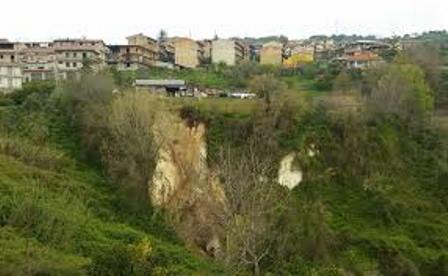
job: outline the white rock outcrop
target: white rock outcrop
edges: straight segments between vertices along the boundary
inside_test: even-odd
[[[295,168],[293,167],[294,159],[296,158],[296,154],[292,153],[290,153],[283,158],[280,163],[280,167],[278,173],[278,180],[279,184],[286,187],[291,190],[297,186],[302,182],[303,178],[303,174],[300,168]]]

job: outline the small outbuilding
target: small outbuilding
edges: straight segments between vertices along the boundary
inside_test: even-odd
[[[185,80],[170,79],[139,79],[134,81],[134,85],[138,91],[147,91],[155,93],[165,93],[169,96],[184,96],[187,92],[187,86]]]

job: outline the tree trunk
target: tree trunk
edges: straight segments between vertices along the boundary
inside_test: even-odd
[[[260,274],[260,269],[259,264],[260,263],[256,262],[254,264],[254,274],[255,276],[259,276]]]

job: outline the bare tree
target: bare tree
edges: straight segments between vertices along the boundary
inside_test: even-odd
[[[248,139],[247,144],[240,148],[222,147],[220,157],[221,179],[227,197],[230,216],[225,227],[226,232],[225,255],[225,260],[228,265],[235,266],[237,270],[241,269],[246,266],[251,266],[255,275],[260,275],[261,264],[264,259],[275,251],[278,227],[281,212],[285,208],[287,199],[285,192],[276,180],[277,170],[276,153],[278,154],[277,147],[270,130],[272,129],[266,125],[272,126],[272,120],[259,126],[255,126],[253,132]]]

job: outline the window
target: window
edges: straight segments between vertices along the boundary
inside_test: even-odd
[[[75,67],[77,67],[77,63],[75,62],[73,62],[72,66]]]
[[[70,63],[66,62],[66,67],[69,68],[70,67]]]
[[[2,55],[0,55],[0,59],[3,59],[5,57]]]
[[[76,58],[77,57],[77,53],[73,53],[73,57]]]
[[[69,58],[69,53],[65,53],[66,58]]]
[[[15,60],[15,56],[13,55],[11,55],[11,61],[14,61]]]
[[[126,63],[126,67],[128,68],[132,65],[130,63]]]
[[[87,53],[82,53],[83,59],[86,59],[87,57]]]

